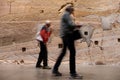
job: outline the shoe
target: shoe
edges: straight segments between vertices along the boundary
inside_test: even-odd
[[[36,68],[42,68],[44,66],[41,65],[37,66],[36,64]]]
[[[74,79],[83,79],[83,76],[79,75],[75,73],[70,75],[72,76],[69,78]]]
[[[51,67],[47,66],[43,66],[43,69],[51,69]]]
[[[58,71],[54,71],[51,73],[55,76],[63,76],[61,75],[63,74]]]

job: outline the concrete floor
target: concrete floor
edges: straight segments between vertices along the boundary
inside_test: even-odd
[[[0,80],[72,80],[68,77],[70,77],[69,74],[69,68],[68,64],[62,64],[60,67],[60,72],[64,75],[61,77],[55,77],[51,74],[51,70],[36,69],[34,66],[34,64],[24,65],[7,64],[6,64],[0,64]],[[104,65],[98,66],[92,65],[94,66],[90,65],[83,65],[77,64],[77,72],[82,75],[84,76],[83,79],[84,80],[120,80],[120,67],[118,66],[112,66]],[[54,65],[49,65],[52,66]]]

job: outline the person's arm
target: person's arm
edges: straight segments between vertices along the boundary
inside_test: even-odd
[[[52,28],[49,28],[49,30],[47,34],[48,34],[48,36],[49,38],[53,30]]]
[[[74,20],[73,19],[70,15],[66,15],[66,20],[68,24],[68,26],[72,29],[79,28],[83,26],[81,25],[75,24]]]

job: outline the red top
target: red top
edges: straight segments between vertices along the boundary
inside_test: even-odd
[[[46,43],[48,40],[51,34],[51,32],[49,30],[48,32],[46,28],[43,28],[40,33],[40,34],[42,38],[44,43]]]

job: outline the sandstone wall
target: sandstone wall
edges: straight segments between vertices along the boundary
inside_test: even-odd
[[[53,61],[56,60],[56,56],[57,56],[60,50],[57,45],[62,42],[58,36],[59,34],[59,21],[62,13],[58,13],[60,12],[58,11],[62,5],[67,4],[65,3],[73,2],[75,6],[75,12],[76,20],[80,22],[82,24],[87,24],[87,23],[91,24],[95,27],[95,31],[92,38],[93,42],[93,43],[89,50],[85,42],[82,43],[76,42],[78,60],[82,60],[87,61],[91,60],[91,56],[93,61],[101,60],[114,61],[119,62],[120,56],[118,55],[120,51],[119,49],[120,45],[120,30],[119,26],[120,26],[119,22],[116,22],[114,27],[109,31],[103,31],[101,26],[100,17],[102,16],[106,16],[112,13],[116,13],[119,14],[119,6],[120,0],[60,0],[58,3],[58,0],[0,0],[0,50],[1,56],[0,54],[0,59],[10,59],[11,55],[18,54],[26,53],[27,54],[31,54],[38,53],[39,49],[35,40],[35,36],[37,27],[36,26],[40,20],[41,25],[46,19],[50,19],[52,21],[52,25],[54,29],[52,37],[52,43],[49,44],[49,52],[51,53],[49,59]],[[26,48],[27,50],[26,52],[22,52],[22,48]],[[99,44],[97,45],[94,44],[95,41],[98,41]],[[68,60],[67,58],[64,60]],[[18,57],[14,58],[17,59]],[[10,55],[5,55],[8,54]]]

